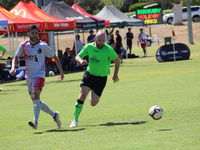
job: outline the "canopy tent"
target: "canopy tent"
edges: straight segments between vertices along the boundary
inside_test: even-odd
[[[11,13],[2,7],[0,5],[0,18],[4,20],[8,20],[9,31],[10,33],[17,32],[27,32],[29,27],[29,26],[34,24],[38,26],[40,29],[40,24],[36,21],[29,19],[23,18],[15,15]]]
[[[108,20],[104,20],[106,19],[99,18],[90,14],[85,11],[80,7],[76,4],[73,4],[72,8],[82,14],[89,17],[100,21],[104,21],[105,23],[105,27],[110,27],[110,21]]]
[[[0,38],[4,36],[6,32],[8,35],[8,39],[9,47],[11,50],[10,36],[8,29],[8,20],[1,20],[0,18],[0,33],[4,33],[1,35],[0,34]],[[0,58],[3,57],[6,52],[6,50],[4,49],[5,48],[0,45],[1,48],[3,48],[3,51],[0,51],[1,54],[0,55],[1,55]]]
[[[68,30],[76,28],[76,22],[73,20],[64,20],[50,16],[40,9],[31,1],[28,2],[20,1],[10,12],[14,13],[15,15],[20,16],[24,18],[29,18],[34,20],[40,22],[41,26],[41,29],[44,30],[52,31],[57,30]]]
[[[61,19],[67,19],[72,20],[72,19],[76,20],[77,24],[77,28],[85,29],[96,28],[100,28],[105,26],[104,21],[103,24],[100,26],[98,26],[98,21],[84,15],[76,11],[66,4],[67,3],[61,2],[52,2],[43,9],[47,14],[48,14]]]
[[[128,17],[127,15],[123,13],[115,7],[113,6],[106,6],[95,16],[97,17],[105,19],[110,20],[111,26],[112,27],[118,27],[135,26],[141,26],[143,25],[143,21],[141,20]]]

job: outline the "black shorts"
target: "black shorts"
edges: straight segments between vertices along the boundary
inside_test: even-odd
[[[127,40],[127,48],[132,49],[132,42],[128,42]]]
[[[86,71],[83,76],[83,78],[80,84],[80,86],[86,86],[91,88],[95,93],[97,95],[100,97],[101,96],[107,81],[107,76],[104,77],[91,75],[90,73]]]

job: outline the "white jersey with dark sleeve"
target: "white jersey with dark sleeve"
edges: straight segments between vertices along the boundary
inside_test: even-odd
[[[19,57],[23,55],[24,57],[25,55],[26,73],[25,77],[28,78],[36,77],[40,77],[44,78],[45,76],[45,57],[51,58],[51,57],[55,56],[55,55],[54,51],[45,43],[46,42],[40,41],[34,45],[30,45],[32,44],[28,41],[24,41],[26,42],[22,42],[17,50],[16,55],[17,56]]]

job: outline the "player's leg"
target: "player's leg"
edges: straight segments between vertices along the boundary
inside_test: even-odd
[[[53,111],[45,102],[41,101],[40,102],[41,110],[47,113],[52,116],[53,119],[56,123],[59,129],[61,126],[61,122],[59,114],[59,112]]]
[[[44,85],[44,81],[46,81],[42,78],[36,78],[34,81],[33,90],[35,91],[32,93],[36,92],[36,97],[33,96],[32,100],[33,99],[34,106],[35,105],[34,101],[35,103],[35,99],[36,101],[39,100],[40,104],[40,108],[43,111],[49,114],[53,117],[53,119],[56,123],[59,129],[61,127],[61,123],[60,119],[59,114],[58,112],[55,112],[51,109],[50,108],[48,105],[40,100],[40,96],[42,89]],[[37,115],[37,109],[36,110],[36,111],[34,109],[34,113],[35,111]],[[38,91],[39,91],[39,95],[37,96]],[[38,109],[39,107],[37,107]]]
[[[130,52],[130,56],[132,53],[132,41],[129,46],[130,51],[129,49]]]
[[[33,111],[34,109],[34,121],[29,121],[28,124],[35,129],[37,128],[39,116],[41,107],[40,100],[40,96],[42,89],[44,85],[44,78],[35,78],[31,79],[27,79],[27,84],[30,96],[31,96],[34,106]]]
[[[85,100],[88,94],[91,89],[89,87],[85,86],[81,86],[80,89],[80,94],[76,102],[74,110],[74,120],[71,122],[70,127],[76,127],[78,126],[78,122],[79,116],[82,110],[84,103]]]
[[[91,96],[91,106],[96,106],[99,102],[101,96],[106,85],[107,80],[107,76],[103,77],[95,77],[95,79],[92,87]]]
[[[83,107],[84,103],[85,100],[88,94],[91,89],[92,82],[93,80],[93,76],[89,74],[90,73],[86,71],[83,76],[83,78],[80,84],[80,93],[78,99],[77,98],[74,110],[74,119],[70,125],[70,127],[76,127],[78,124],[78,119]]]
[[[91,106],[96,106],[99,102],[100,98],[92,89],[91,94],[91,99],[90,97],[91,101]]]
[[[144,44],[141,44],[142,50],[143,48],[144,57],[148,56],[146,54],[146,43],[142,43]]]

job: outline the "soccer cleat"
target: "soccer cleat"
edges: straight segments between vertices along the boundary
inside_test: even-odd
[[[61,121],[59,115],[58,111],[57,113],[56,111],[55,114],[53,118],[56,123],[58,128],[61,128]]]
[[[29,121],[28,124],[30,126],[34,129],[37,129],[37,126],[38,124],[32,121]]]
[[[71,122],[70,127],[73,128],[78,126],[78,121],[75,120]]]

